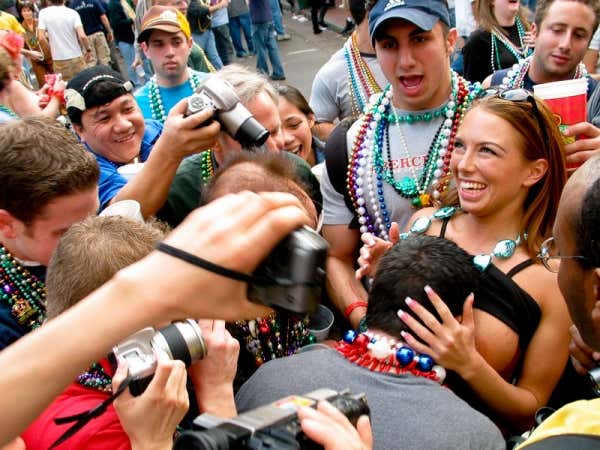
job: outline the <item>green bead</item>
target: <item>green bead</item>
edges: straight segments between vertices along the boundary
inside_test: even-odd
[[[313,344],[317,342],[317,340],[315,336],[312,333],[308,335],[308,340],[309,344]]]
[[[411,203],[414,207],[419,208],[423,205],[422,204],[420,197],[416,197],[411,200]]]

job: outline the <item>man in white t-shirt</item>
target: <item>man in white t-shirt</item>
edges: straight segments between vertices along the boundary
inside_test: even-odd
[[[64,6],[64,0],[50,0],[50,6],[41,10],[39,14],[38,33],[38,39],[45,41],[48,36],[53,62],[53,68],[55,73],[62,73],[62,77],[66,81],[70,80],[73,76],[86,68],[86,63],[91,57],[91,46],[83,28],[79,14],[75,11]],[[82,51],[82,46],[85,51],[85,57]]]

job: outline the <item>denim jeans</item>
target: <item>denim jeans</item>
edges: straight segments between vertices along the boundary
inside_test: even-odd
[[[270,0],[270,7],[272,15],[274,28],[277,35],[284,35],[285,32],[282,21],[282,14],[281,9],[279,4],[279,0]]]
[[[123,41],[117,42],[117,46],[123,58],[127,71],[128,77],[135,86],[139,86],[143,83],[139,80],[135,71],[131,66],[135,58],[135,50],[134,45]]]
[[[237,56],[243,56],[246,52],[243,45],[241,36],[243,31],[243,33],[248,49],[248,53],[255,53],[254,46],[252,40],[251,21],[249,13],[245,13],[238,16],[229,18],[229,26],[232,42]]]
[[[227,24],[214,27],[211,29],[215,38],[215,42],[216,48],[224,66],[230,64],[232,59],[234,50],[232,45],[229,28]]]
[[[210,29],[200,34],[192,34],[193,39],[204,51],[207,57],[216,70],[222,69],[223,64],[218,52],[217,51],[213,32]]]
[[[252,25],[252,35],[253,41],[257,54],[257,69],[269,76],[269,70],[267,62],[267,54],[272,67],[272,72],[271,76],[279,78],[285,76],[279,53],[279,50],[274,35],[274,27],[273,22],[265,22],[267,23],[255,24]]]

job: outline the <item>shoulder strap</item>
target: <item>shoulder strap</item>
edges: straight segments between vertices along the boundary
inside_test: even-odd
[[[336,191],[344,196],[344,200],[349,210],[354,211],[354,205],[347,186],[348,153],[346,135],[353,122],[351,119],[343,119],[334,129],[327,140],[324,149],[326,157],[326,170],[332,185]]]
[[[506,277],[511,278],[519,272],[536,263],[533,259],[528,259],[524,261],[523,261],[515,266],[507,272]]]

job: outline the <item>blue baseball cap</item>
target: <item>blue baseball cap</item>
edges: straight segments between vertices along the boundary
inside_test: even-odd
[[[401,19],[409,21],[421,29],[428,31],[432,29],[439,19],[450,28],[450,17],[447,2],[444,0],[378,0],[374,7],[371,9],[369,17],[369,31],[372,43],[374,45],[376,33],[387,20],[392,19]]]

